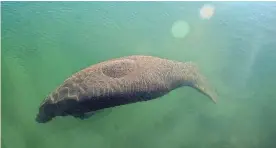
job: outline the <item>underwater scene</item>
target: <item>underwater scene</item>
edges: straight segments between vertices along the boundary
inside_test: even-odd
[[[149,2],[117,2],[113,1],[105,2],[70,2],[1,2],[1,148],[8,148],[276,148],[276,32],[276,2],[183,2]]]

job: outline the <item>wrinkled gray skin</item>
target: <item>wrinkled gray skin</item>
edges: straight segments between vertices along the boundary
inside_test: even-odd
[[[91,66],[73,75],[54,91],[46,97],[39,109],[39,113],[37,114],[36,121],[40,123],[45,123],[57,116],[73,116],[82,119],[89,117],[87,113],[118,106],[142,101],[146,101],[158,98],[165,95],[175,89],[184,86],[189,86],[194,88],[208,97],[216,103],[216,95],[209,87],[204,77],[199,72],[195,64],[188,62],[185,63],[151,56],[144,56],[139,55],[135,56],[123,57],[102,62]]]

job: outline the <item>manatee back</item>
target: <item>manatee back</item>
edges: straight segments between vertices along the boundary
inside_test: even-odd
[[[157,91],[168,91],[169,86],[166,82],[171,79],[165,79],[170,76],[172,71],[173,66],[173,62],[169,63],[172,65],[164,64],[169,62],[159,58],[148,56],[131,56],[115,59],[100,63],[82,71],[89,73],[87,78],[83,81],[83,85],[85,86],[87,94],[91,99],[99,97],[111,97],[117,94],[133,94],[141,92],[145,92],[149,93]]]
[[[180,82],[179,78],[176,78],[177,68],[177,64],[173,61],[150,56],[129,56],[110,60],[99,63],[82,70],[66,80],[64,84],[59,88],[57,92],[64,94],[64,97],[57,97],[56,100],[73,99],[77,101],[96,100],[100,100],[104,101],[106,99],[110,100],[119,96],[123,99],[125,99],[126,103],[131,102],[135,102],[143,100],[148,100],[151,98],[155,98],[159,96],[168,92],[175,87],[174,82]]]

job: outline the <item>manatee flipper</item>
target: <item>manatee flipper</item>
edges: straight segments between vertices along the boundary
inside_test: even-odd
[[[81,114],[73,114],[72,116],[76,117],[74,118],[80,118],[78,119],[84,120],[89,118],[97,114],[104,113],[105,112],[106,113],[105,116],[109,114],[110,114],[112,109],[111,108],[107,108],[109,109],[106,109],[95,111],[90,112]]]
[[[72,114],[73,117],[83,120],[87,119],[95,114],[95,112],[91,112],[87,113],[77,114]]]

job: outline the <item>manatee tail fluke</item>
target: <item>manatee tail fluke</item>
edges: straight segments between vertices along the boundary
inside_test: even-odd
[[[191,87],[195,88],[197,90],[201,93],[208,97],[210,99],[216,104],[217,102],[217,93],[210,85],[204,75],[202,75],[198,67],[193,63],[189,63],[190,65],[190,78],[189,78],[191,81]]]
[[[201,83],[202,84],[195,85],[195,88],[200,92],[209,98],[216,104],[217,102],[217,95],[215,91],[214,90],[210,90],[212,89],[208,87],[210,86],[207,86]]]

